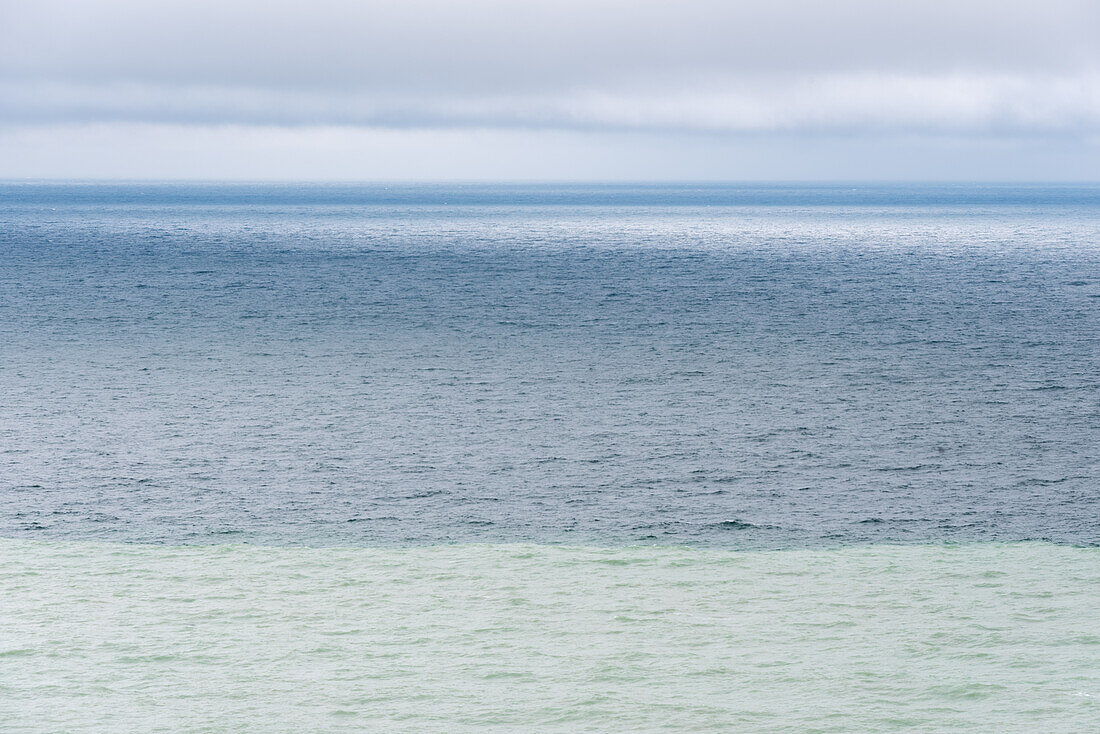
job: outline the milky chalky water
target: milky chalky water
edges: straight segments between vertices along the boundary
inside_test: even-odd
[[[5,732],[42,731],[151,732],[451,731],[733,731],[784,732],[916,731],[1085,732],[1100,728],[1100,550],[1047,545],[881,546],[849,549],[748,552],[650,547],[609,549],[514,545],[475,545],[390,549],[283,548],[232,546],[182,547],[4,540],[0,542],[0,714]]]

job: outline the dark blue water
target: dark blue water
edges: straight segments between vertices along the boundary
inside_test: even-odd
[[[735,547],[782,547],[884,542],[1042,539],[1075,544],[1100,544],[1100,187],[859,186],[295,186],[12,184],[0,186],[0,535],[161,542],[252,542],[374,545],[513,540],[580,543],[681,543]]]

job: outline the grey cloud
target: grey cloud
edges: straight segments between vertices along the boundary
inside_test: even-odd
[[[701,73],[797,73],[867,69],[914,72],[1074,70],[1100,62],[1095,33],[1100,26],[1100,6],[1089,0],[1020,1],[928,0],[885,2],[878,0],[745,0],[741,2],[622,0],[499,0],[372,2],[321,0],[305,3],[194,0],[57,2],[9,2],[4,5],[0,69],[35,79],[328,87],[531,88]]]
[[[1100,130],[1100,74],[1071,76],[919,75],[863,73],[820,75],[750,82],[734,79],[682,87],[598,89],[578,89],[559,92],[498,95],[332,92],[249,87],[112,84],[0,83],[0,111],[8,120],[26,123],[81,121],[152,121],[162,123],[292,125],[336,124],[404,128],[463,127],[733,133],[795,132],[809,129],[844,135],[889,132],[1016,135],[1091,134]]]
[[[865,131],[1092,132],[1100,129],[1098,106],[1100,4],[1090,1],[920,2],[752,0],[748,2],[591,0],[434,2],[313,2],[103,1],[76,3],[44,0],[35,3],[5,2],[0,7],[0,112],[8,123],[115,120],[145,122],[527,127],[745,132],[787,130]]]

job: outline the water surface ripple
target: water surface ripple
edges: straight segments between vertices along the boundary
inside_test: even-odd
[[[1093,187],[832,187],[8,185],[0,186],[0,535],[19,537],[181,543],[239,541],[280,544],[405,545],[457,542],[547,542],[769,548],[880,542],[1045,540],[1082,546],[1100,543],[1100,189]]]
[[[403,549],[169,546],[0,540],[0,715],[5,731],[460,732],[906,731],[1087,732],[1100,723],[1100,637],[1095,621],[1100,599],[1100,549],[1039,544],[890,547],[755,552],[644,547],[608,549],[521,545],[440,546]]]

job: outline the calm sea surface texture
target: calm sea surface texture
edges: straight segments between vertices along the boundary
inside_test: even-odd
[[[17,537],[182,543],[245,542],[392,546],[455,542],[548,542],[778,548],[873,542],[1041,540],[1094,546],[1100,534],[1100,187],[734,187],[9,185],[0,188],[0,534]]]
[[[301,732],[305,731],[438,732],[966,732],[1082,734],[1100,725],[1100,627],[1100,549],[1031,544],[873,546],[835,550],[746,551],[645,547],[605,549],[535,545],[463,545],[397,549],[206,546],[182,547],[0,539],[0,718],[5,732]]]
[[[1100,187],[937,186],[371,186],[2,184],[0,190],[0,725],[9,732],[554,731],[1079,732],[1100,731]]]

